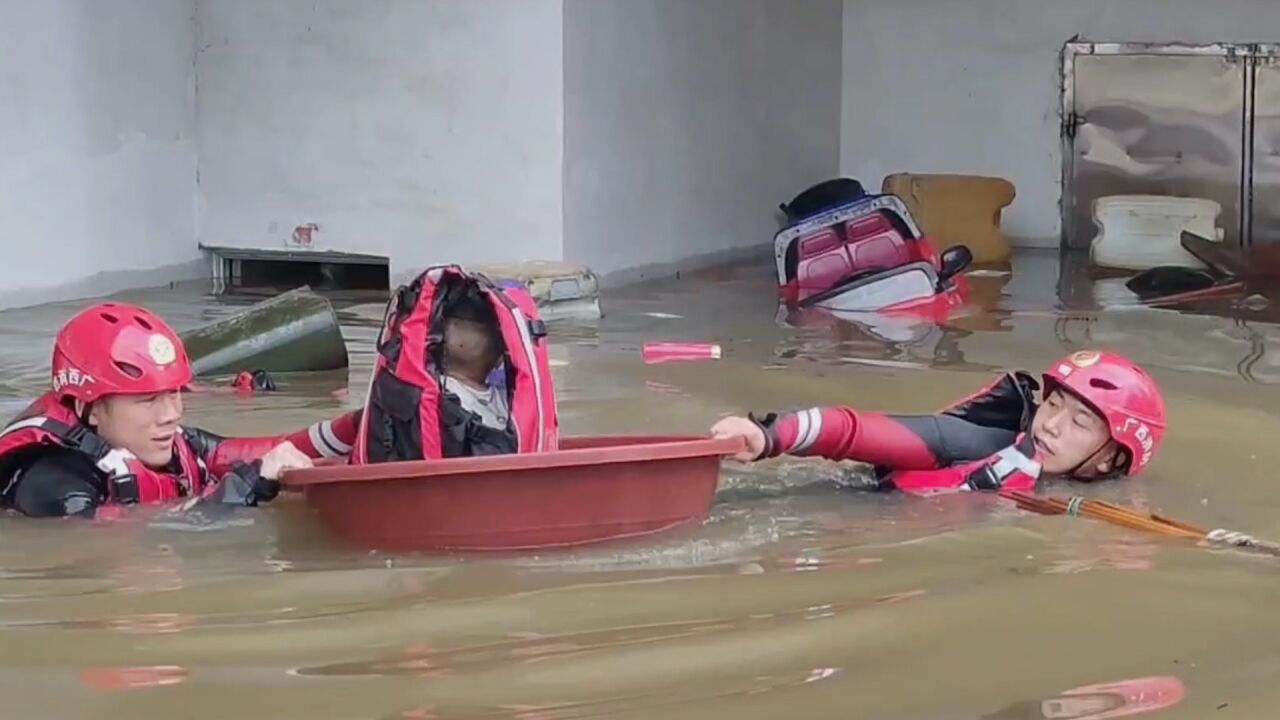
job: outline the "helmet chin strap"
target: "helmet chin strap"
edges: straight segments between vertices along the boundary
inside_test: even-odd
[[[1114,464],[1111,470],[1105,475],[1093,477],[1083,477],[1078,474],[1083,467],[1099,460],[1098,456],[1104,451],[1114,442],[1109,436],[1099,448],[1089,455],[1076,466],[1064,474],[1068,477],[1088,482],[1099,480],[1106,480],[1118,476],[1120,473],[1119,469]]]
[[[72,409],[76,417],[85,425],[90,425],[89,420],[91,408],[91,404],[78,399],[72,399]]]

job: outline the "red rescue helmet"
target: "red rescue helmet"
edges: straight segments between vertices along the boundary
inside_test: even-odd
[[[181,340],[170,326],[154,314],[138,306],[117,302],[106,302],[86,308],[73,317],[61,328],[55,341],[51,366],[53,391],[61,398],[71,397],[87,403],[112,394],[148,394],[181,390],[193,380],[192,369]]]
[[[1108,424],[1112,440],[1125,448],[1130,458],[1126,475],[1137,475],[1151,460],[1160,445],[1167,425],[1166,406],[1161,392],[1154,379],[1129,359],[1108,351],[1082,350],[1064,358],[1050,366],[1044,373],[1044,392],[1046,396],[1060,387],[1070,392],[1091,406]]]

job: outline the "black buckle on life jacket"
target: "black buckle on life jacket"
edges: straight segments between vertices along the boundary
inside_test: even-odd
[[[981,491],[995,491],[1000,489],[1003,484],[1003,479],[997,476],[991,465],[984,465],[969,474],[966,478],[966,485],[974,490]]]
[[[115,502],[123,504],[137,504],[140,500],[140,493],[135,474],[126,474],[128,475],[112,476],[109,481],[111,485],[111,495]]]
[[[546,337],[548,333],[546,325],[544,321],[540,319],[532,319],[527,321],[529,332],[532,338],[536,340]]]

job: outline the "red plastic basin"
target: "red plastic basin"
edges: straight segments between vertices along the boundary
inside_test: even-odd
[[[333,531],[351,542],[373,549],[397,551],[464,550],[525,550],[578,545],[659,532],[706,516],[717,488],[721,457],[742,450],[741,440],[683,436],[590,436],[562,438],[558,452],[359,465],[336,465],[286,472],[281,483],[304,490],[309,502]]]

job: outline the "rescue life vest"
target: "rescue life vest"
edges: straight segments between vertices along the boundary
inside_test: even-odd
[[[894,488],[910,493],[923,494],[948,491],[971,491],[1030,490],[1035,488],[1042,470],[1041,456],[1028,430],[1036,410],[1033,395],[1040,385],[1026,372],[1013,372],[1004,375],[993,383],[943,410],[942,414],[956,417],[975,424],[1019,431],[1016,441],[986,458],[947,467],[928,470],[902,470],[888,473],[885,478]]]
[[[1029,433],[1020,436],[1018,442],[993,454],[987,458],[951,467],[926,470],[900,470],[889,474],[885,479],[896,489],[913,494],[928,494],[951,491],[1034,490],[1042,470],[1041,462]]]
[[[546,330],[533,299],[521,288],[501,288],[485,277],[452,265],[430,268],[397,289],[388,302],[376,348],[377,356],[351,457],[352,464],[550,451],[558,447],[558,421],[554,387],[549,367]],[[490,381],[505,393],[509,414],[506,429],[492,428],[463,407],[458,397],[446,389],[447,365],[444,338],[445,319],[459,302],[476,302],[477,296],[495,312],[502,356]]]
[[[102,475],[107,503],[117,504],[160,503],[200,493],[204,490],[208,475],[204,461],[196,454],[180,430],[174,438],[175,464],[180,473],[152,470],[127,450],[112,447],[75,416],[73,411],[49,392],[38,398],[0,432],[0,497],[8,497],[18,479],[16,472],[19,462],[41,447],[56,446],[82,453]]]

